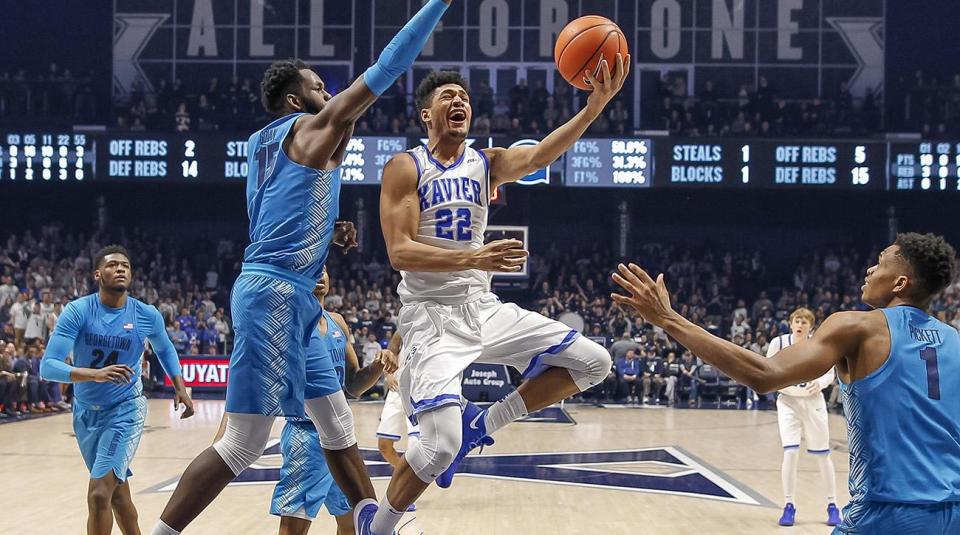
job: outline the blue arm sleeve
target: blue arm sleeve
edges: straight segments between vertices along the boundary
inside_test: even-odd
[[[167,334],[162,316],[158,310],[151,308],[151,313],[153,317],[151,324],[151,328],[148,338],[155,351],[163,369],[168,377],[173,378],[181,375],[181,369],[177,352]]]
[[[72,350],[80,330],[82,323],[79,310],[70,302],[64,309],[51,336],[42,359],[39,373],[44,380],[67,383],[72,382],[70,375],[74,367],[65,362],[67,356]]]
[[[398,33],[385,48],[374,65],[369,68],[364,74],[364,81],[371,92],[378,96],[391,87],[398,77],[409,69],[427,41],[449,5],[441,0],[430,0]]]

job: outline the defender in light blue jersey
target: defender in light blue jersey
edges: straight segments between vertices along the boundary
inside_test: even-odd
[[[143,432],[147,406],[140,377],[144,342],[150,340],[164,370],[175,386],[174,406],[185,405],[182,419],[193,415],[193,404],[184,386],[178,356],[166,332],[163,318],[158,310],[127,295],[132,278],[129,254],[122,246],[107,246],[97,253],[94,259],[94,276],[99,286],[99,292],[70,302],[64,309],[51,336],[41,363],[40,372],[44,380],[74,383],[73,428],[89,473],[87,534],[110,534],[114,515],[123,534],[138,533],[136,509],[126,480],[132,473],[129,468]],[[73,365],[67,364],[65,359],[72,353]]]
[[[323,505],[336,518],[339,535],[354,534],[354,525],[349,502],[332,477],[319,442],[319,433],[310,418],[287,417],[287,422],[281,434],[281,449],[283,460],[280,479],[273,494],[270,513],[281,517],[279,533],[283,535],[306,534]],[[394,373],[397,368],[396,351],[384,350],[373,363],[362,369],[350,339],[348,325],[339,313],[323,311],[323,317],[313,332],[307,349],[306,372],[307,396],[323,396],[344,389],[351,395],[357,397],[376,384],[383,372]],[[330,285],[326,269],[315,287],[313,293],[322,308]],[[221,424],[221,434],[225,427],[226,414]]]
[[[835,365],[841,379],[850,453],[850,503],[843,509],[843,520],[832,533],[867,535],[944,535],[960,533],[960,337],[956,329],[931,316],[927,311],[936,296],[955,279],[955,250],[938,235],[905,233],[879,255],[879,263],[868,269],[861,300],[877,310],[866,312],[841,312],[830,316],[807,342],[790,346],[769,359],[717,338],[672,311],[662,275],[654,282],[640,267],[620,265],[614,279],[629,295],[612,295],[617,302],[632,307],[645,319],[661,327],[689,350],[752,388],[764,392],[816,379]]]
[[[309,338],[322,314],[311,292],[325,264],[330,243],[351,247],[357,232],[350,226],[336,227],[340,182],[338,170],[358,119],[399,76],[409,70],[452,0],[429,0],[388,44],[374,65],[337,96],[331,97],[320,77],[299,60],[276,61],[268,68],[261,84],[261,103],[278,118],[250,137],[248,145],[247,209],[250,220],[250,244],[245,251],[242,271],[232,290],[231,305],[235,336],[227,389],[227,427],[223,438],[198,456],[185,471],[153,531],[157,534],[174,534],[184,529],[231,481],[263,452],[275,416],[309,416],[316,424],[333,475],[354,506],[376,495],[356,443],[351,411],[341,391],[321,398],[305,399],[305,358]]]

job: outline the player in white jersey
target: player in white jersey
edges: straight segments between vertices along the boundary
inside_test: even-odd
[[[404,435],[407,437],[407,450],[419,439],[419,428],[406,416],[399,392],[397,379],[395,373],[384,374],[386,395],[376,433],[379,451],[384,458],[395,470],[399,469],[401,456],[396,448],[400,443]],[[396,531],[398,535],[422,535],[422,531],[417,523],[416,517],[418,508],[412,503],[403,518],[397,526]],[[399,357],[402,345],[399,333],[395,332],[390,341],[388,348],[393,354]]]
[[[840,524],[840,515],[836,503],[836,482],[834,466],[830,454],[829,424],[825,401],[821,391],[833,383],[836,372],[832,369],[814,381],[780,389],[777,401],[779,431],[784,453],[781,472],[785,503],[784,511],[779,521],[780,526],[792,526],[795,521],[794,495],[797,477],[798,457],[802,435],[808,452],[817,458],[827,503],[828,525],[834,526]],[[810,337],[815,321],[815,315],[807,308],[799,308],[790,315],[791,332],[773,339],[769,345],[766,356],[770,358],[780,351],[794,344],[803,343]]]
[[[553,162],[575,143],[623,85],[629,70],[630,59],[617,55],[614,75],[606,61],[601,61],[602,82],[585,72],[594,88],[582,110],[535,146],[475,150],[466,144],[472,112],[466,83],[456,71],[433,72],[424,79],[416,93],[417,105],[428,132],[428,144],[394,156],[384,169],[381,196],[381,223],[391,263],[403,276],[398,292],[403,304],[397,328],[403,339],[399,388],[407,413],[420,423],[420,441],[408,448],[370,525],[357,526],[361,534],[389,535],[405,509],[436,479],[441,488],[448,486],[459,462],[473,447],[494,442],[489,435],[513,420],[601,383],[610,369],[610,356],[602,347],[560,323],[501,300],[490,291],[491,272],[519,271],[528,255],[518,240],[501,240],[483,245],[490,194],[500,185],[517,180]],[[527,379],[519,388],[485,411],[461,400],[461,378],[464,368],[475,362],[511,364]]]

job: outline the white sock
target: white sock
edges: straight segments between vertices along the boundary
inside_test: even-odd
[[[784,450],[784,455],[782,465],[782,479],[785,503],[794,503],[794,495],[797,477],[798,457],[799,450],[795,448]]]
[[[371,525],[371,533],[374,535],[393,535],[394,529],[401,519],[405,511],[398,511],[390,505],[386,496],[384,496],[380,503]]]
[[[153,529],[152,535],[180,535],[180,532],[172,528],[166,524],[162,520],[158,520],[158,522]]]
[[[528,414],[526,406],[518,391],[514,390],[506,396],[492,405],[488,410],[484,421],[487,433],[492,435],[496,431],[508,424]]]
[[[826,494],[826,499],[828,504],[832,503],[836,503],[836,482],[835,469],[830,454],[824,455],[816,455],[821,476]]]

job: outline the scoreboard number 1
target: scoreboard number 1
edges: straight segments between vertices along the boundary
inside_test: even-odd
[[[743,145],[741,149],[742,155],[742,163],[744,164],[741,169],[741,176],[743,184],[749,183],[750,179],[750,171],[749,167],[750,157],[750,145]]]

